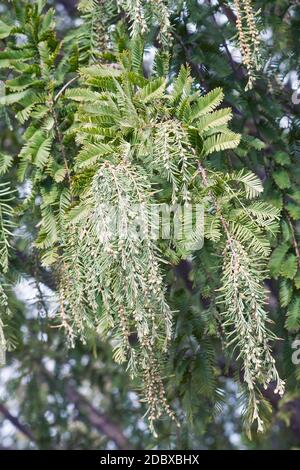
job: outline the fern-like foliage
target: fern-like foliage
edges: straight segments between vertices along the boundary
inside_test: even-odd
[[[282,209],[284,219],[282,220],[276,246],[272,253],[269,264],[270,272],[272,276],[279,284],[279,299],[281,307],[287,309],[286,328],[293,334],[298,333],[300,326],[300,298],[299,294],[300,282],[300,261],[299,238],[297,226],[300,216],[299,203],[300,205],[300,199],[297,176],[294,172],[295,164],[292,160],[290,155],[284,150],[279,150],[274,154],[275,168],[272,174],[273,189],[276,196],[278,206]]]
[[[263,202],[252,202],[262,191],[261,183],[256,176],[248,172],[226,174],[217,172],[206,163],[207,157],[212,153],[236,147],[241,137],[227,128],[232,115],[228,108],[216,110],[222,99],[222,90],[217,90],[204,97],[194,90],[188,69],[182,68],[172,87],[172,91],[168,93],[166,80],[162,78],[146,79],[136,71],[134,56],[127,52],[120,54],[119,67],[95,65],[81,69],[81,86],[67,91],[65,96],[79,103],[73,131],[81,148],[76,159],[77,178],[85,178],[89,175],[90,189],[80,191],[81,204],[69,212],[76,229],[71,230],[75,237],[71,244],[83,288],[80,298],[85,298],[88,285],[87,307],[95,312],[102,311],[98,329],[103,332],[111,327],[115,328],[118,345],[116,356],[117,360],[127,360],[135,372],[140,366],[134,355],[150,356],[143,338],[156,326],[159,342],[152,336],[154,354],[164,350],[158,343],[165,345],[170,337],[171,314],[165,298],[164,289],[155,291],[159,306],[152,299],[149,314],[142,314],[143,322],[136,317],[136,312],[148,305],[151,267],[159,266],[159,260],[155,258],[155,249],[143,246],[139,240],[135,246],[118,238],[113,242],[104,238],[108,231],[102,206],[105,201],[127,210],[139,201],[143,203],[154,201],[167,203],[205,201],[205,211],[215,214],[206,237],[218,240],[218,250],[223,246],[225,261],[222,278],[225,297],[222,302],[225,307],[220,317],[225,331],[234,336],[234,341],[228,340],[228,344],[237,346],[239,352],[237,356],[243,363],[245,380],[251,393],[260,384],[267,385],[270,380],[277,379],[280,394],[283,388],[270,355],[269,341],[275,338],[266,327],[267,318],[263,306],[265,301],[262,283],[265,273],[264,263],[250,266],[257,253],[265,260],[270,250],[266,232],[275,233],[278,211]],[[256,345],[258,363],[262,365],[258,375],[256,365],[245,352],[248,344],[239,322],[243,323]],[[77,319],[71,315],[79,308],[71,308],[67,316],[71,316],[68,326],[73,337],[76,323],[81,331],[85,331],[84,321],[94,326],[89,313]],[[240,260],[244,249],[243,271],[248,277],[248,283],[242,282],[242,276],[234,280],[232,271],[228,267],[237,262],[234,257],[238,249]],[[70,305],[68,291],[77,304],[78,296],[65,287],[65,305]],[[250,414],[250,421],[258,420],[259,430],[262,426],[256,407]],[[258,299],[256,316],[248,311],[253,304],[253,293]],[[127,337],[133,334],[137,337],[139,354]],[[173,247],[179,256],[183,256],[177,241],[173,240]],[[151,420],[160,415],[161,410],[155,413],[150,402]],[[165,189],[162,193],[154,194],[157,186]],[[241,307],[239,298],[245,298],[245,309]],[[162,284],[160,273],[156,272],[157,283]],[[227,288],[233,283],[236,287],[236,293]],[[255,399],[251,395],[249,407],[256,403]],[[126,292],[121,289],[127,278]],[[145,187],[144,174],[149,182]],[[122,279],[122,265],[126,270]]]
[[[70,179],[70,170],[63,141],[63,126],[69,126],[64,120],[65,112],[61,105],[61,91],[72,79],[74,53],[72,48],[65,47],[63,60],[60,56],[62,46],[55,34],[54,9],[49,9],[42,17],[43,1],[38,4],[26,4],[24,9],[19,9],[17,4],[18,25],[11,28],[9,40],[5,51],[0,51],[0,68],[10,69],[10,77],[5,83],[5,91],[0,98],[0,104],[5,108],[12,108],[22,130],[23,145],[18,156],[17,179],[22,183],[30,181],[30,193],[23,203],[23,207],[18,208],[19,214],[31,207],[37,196],[41,201],[40,208],[41,220],[39,233],[36,242],[36,246],[44,250],[44,255],[47,261],[54,261],[56,257],[54,248],[57,244],[60,206],[65,194],[64,181]],[[1,168],[5,169],[11,165],[11,157],[1,154]],[[20,45],[17,40],[18,35],[22,35],[25,39]],[[67,83],[63,84],[67,76]],[[47,184],[50,178],[51,184]]]

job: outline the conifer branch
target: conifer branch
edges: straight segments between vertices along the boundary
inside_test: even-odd
[[[264,288],[262,284],[265,268],[263,259],[259,262],[255,260],[256,255],[252,256],[231,231],[230,226],[223,215],[218,202],[210,190],[209,193],[214,205],[216,212],[220,218],[227,239],[222,255],[224,259],[223,263],[222,286],[219,290],[220,294],[220,303],[225,306],[225,311],[221,313],[228,347],[232,346],[238,349],[238,358],[243,360],[244,377],[249,393],[247,411],[249,423],[257,422],[258,431],[263,432],[264,424],[259,411],[259,397],[260,393],[258,389],[260,383],[266,389],[270,382],[274,381],[276,385],[275,392],[282,396],[284,392],[284,383],[280,378],[276,369],[269,344],[276,337],[266,328],[267,315],[264,309],[265,299]],[[210,188],[206,172],[202,164],[198,162],[198,169],[205,187]]]

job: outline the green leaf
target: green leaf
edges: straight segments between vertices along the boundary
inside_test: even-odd
[[[242,135],[242,139],[243,143],[245,143],[247,147],[252,148],[259,151],[263,150],[266,146],[265,142],[255,137],[247,135],[243,136]]]
[[[274,250],[270,258],[269,265],[270,272],[271,276],[277,278],[280,273],[281,267],[282,264],[286,256],[286,255],[290,248],[290,244],[281,244]]]
[[[216,242],[217,241],[221,238],[222,234],[221,227],[221,223],[220,218],[215,215],[211,215],[207,214],[204,218],[204,225],[205,223],[204,229],[205,237],[211,240]]]
[[[43,169],[47,162],[50,154],[52,143],[52,137],[48,137],[50,138],[41,138],[40,145],[36,148],[34,150],[34,163],[38,168]]]
[[[289,304],[292,298],[293,293],[293,289],[292,285],[288,280],[284,279],[280,281],[279,294],[280,303],[281,307],[287,307]]]
[[[291,161],[290,157],[287,153],[283,151],[280,151],[275,153],[274,158],[277,163],[283,166],[288,165],[292,162]]]
[[[207,115],[203,116],[198,119],[196,124],[199,131],[200,132],[204,132],[215,127],[222,126],[228,123],[232,118],[232,113],[230,108],[224,108],[217,111],[211,113]]]
[[[66,219],[68,223],[76,224],[80,221],[85,219],[89,213],[91,209],[89,205],[87,204],[78,204],[78,205],[70,209],[68,213],[67,214]]]
[[[9,36],[12,29],[12,26],[9,25],[5,23],[1,20],[0,21],[0,39],[3,39]]]
[[[260,200],[254,202],[245,209],[246,212],[250,214],[263,224],[264,221],[268,221],[269,219],[272,221],[279,219],[280,212],[277,208],[270,204]],[[251,187],[247,186],[248,196],[251,198],[252,195],[256,193],[258,195],[262,192],[262,188],[260,180],[259,181],[260,185],[256,185]]]
[[[84,67],[80,69],[80,72],[81,76],[87,79],[92,78],[116,78],[121,76],[123,72],[118,68],[113,68],[115,67],[108,65],[104,65],[96,64],[88,67]]]
[[[228,149],[232,149],[238,146],[240,142],[240,135],[230,131],[215,135],[209,137],[204,141],[203,150],[203,155],[207,156],[208,155],[214,152],[223,151]]]
[[[258,176],[251,172],[243,170],[237,172],[233,172],[225,176],[227,181],[233,180],[231,181],[236,181],[243,184],[246,194],[247,198],[252,199],[259,195],[263,192],[263,188],[262,183]],[[259,206],[256,206],[256,213],[258,214]],[[277,212],[276,209],[272,208],[273,213]],[[260,212],[261,212],[263,206],[260,206]],[[255,210],[255,206],[252,205],[253,210]],[[266,209],[264,206],[264,212]]]
[[[294,282],[296,289],[300,289],[300,269],[299,269],[294,279]]]
[[[60,168],[55,172],[54,177],[55,182],[57,182],[58,183],[63,181],[66,175],[67,169],[63,167],[64,168]]]
[[[198,118],[203,115],[211,112],[218,107],[224,98],[224,94],[221,88],[216,88],[204,96],[199,98],[197,102],[191,107],[191,112],[189,118],[190,122],[194,121]]]
[[[4,175],[12,165],[13,161],[13,157],[7,154],[0,152],[0,176]]]
[[[291,229],[288,223],[284,220],[282,220],[280,226],[281,224],[282,241],[285,243],[289,243],[291,240]]]
[[[45,32],[50,29],[52,24],[54,27],[54,18],[55,10],[52,8],[50,8],[42,17],[42,22],[41,33],[44,32]]]
[[[142,72],[142,68],[144,51],[144,43],[141,37],[135,37],[131,42],[130,46],[131,58],[132,68],[134,72],[140,73]]]
[[[290,305],[287,314],[287,318],[285,324],[286,328],[290,331],[294,331],[299,329],[300,325],[300,297],[297,296]]]
[[[293,220],[300,220],[300,206],[295,204],[291,202],[290,202],[285,206],[290,216]]]
[[[270,253],[270,245],[268,240],[263,233],[259,230],[255,229],[251,223],[242,220],[241,222],[236,221],[230,222],[230,228],[236,239],[240,241],[244,246],[253,251],[259,254],[266,256]]]
[[[31,104],[17,113],[16,112],[16,117],[23,125],[30,116],[35,106],[35,104]]]
[[[53,210],[50,204],[44,205],[43,203],[42,212],[41,228],[35,243],[35,247],[48,249],[55,243],[58,241],[58,231],[56,218]]]
[[[101,142],[97,142],[97,144],[86,144],[83,148],[79,153],[77,157],[77,164],[79,168],[87,168],[94,165],[105,155],[114,154],[114,149],[110,146]]]
[[[71,99],[75,101],[82,102],[93,102],[98,101],[100,97],[101,99],[101,94],[92,90],[85,88],[74,88],[66,91],[65,94],[66,98]]]
[[[180,100],[184,98],[188,95],[189,95],[191,89],[192,79],[190,75],[190,71],[188,67],[181,66],[179,73],[173,85],[173,89],[171,95],[171,99],[173,104],[177,103]]]
[[[6,106],[19,102],[20,100],[28,95],[30,91],[28,90],[24,90],[24,91],[8,94],[0,97],[0,105],[4,105]]]
[[[144,103],[150,102],[150,101],[161,98],[163,96],[166,84],[165,79],[160,77],[148,83],[147,84],[146,86],[139,90],[135,97],[137,98]]]
[[[6,81],[5,83],[6,87],[13,91],[22,91],[30,87],[43,85],[43,81],[41,80],[34,80],[31,75],[23,75],[25,76],[20,76]]]
[[[43,253],[41,257],[41,264],[46,267],[50,266],[57,262],[59,259],[59,255],[57,251],[57,249],[51,247],[44,252]]]

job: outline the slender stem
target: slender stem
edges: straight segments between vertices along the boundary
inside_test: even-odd
[[[77,80],[78,76],[77,75],[74,77],[65,84],[59,91],[55,96],[54,98],[54,102],[56,102],[60,96],[66,89],[66,88],[76,80]]]
[[[69,166],[68,165],[68,161],[65,148],[63,142],[63,138],[59,125],[57,117],[57,115],[54,108],[52,106],[52,114],[54,121],[55,133],[56,131],[57,138],[60,145],[61,152],[63,159],[66,171],[67,178],[69,183],[71,183],[71,179]]]

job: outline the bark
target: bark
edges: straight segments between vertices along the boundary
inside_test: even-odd
[[[93,427],[101,434],[105,436],[110,440],[113,441],[120,450],[130,449],[131,447],[119,426],[111,420],[111,418],[96,408],[93,404],[77,391],[76,384],[72,382],[71,377],[66,383],[65,389],[68,400],[75,405],[76,408],[82,421]],[[41,372],[41,379],[45,378],[55,386],[56,379],[40,364]]]
[[[124,435],[117,425],[110,420],[105,414],[101,412],[96,408],[83,396],[79,393],[73,385],[68,384],[67,389],[67,394],[68,398],[76,407],[83,421],[87,422],[102,434],[104,434],[107,438],[111,440],[116,444],[118,448],[122,450],[129,449],[130,447]]]

